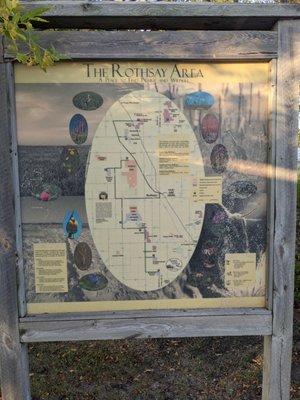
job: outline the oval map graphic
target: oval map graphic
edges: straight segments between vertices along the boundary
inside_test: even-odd
[[[195,189],[200,179],[205,177],[201,153],[195,134],[183,113],[173,102],[164,95],[152,91],[140,90],[125,95],[112,105],[101,122],[94,137],[89,156],[85,189],[86,208],[90,230],[96,247],[105,265],[116,278],[128,287],[143,291],[157,290],[171,283],[182,271],[188,263],[195,249],[202,228],[205,205],[196,194]]]

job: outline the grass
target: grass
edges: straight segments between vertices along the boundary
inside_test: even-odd
[[[224,399],[254,399],[259,398],[261,390],[262,343],[260,338],[210,338],[199,339],[165,340],[111,341],[62,345],[58,344],[42,344],[31,346],[30,350],[32,374],[32,388],[34,400],[48,399],[55,400],[99,399],[104,400],[142,400],[209,399],[213,400]],[[44,362],[47,353],[47,363]]]

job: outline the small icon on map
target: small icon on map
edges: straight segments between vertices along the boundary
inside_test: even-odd
[[[82,231],[82,222],[80,218],[79,214],[77,210],[69,211],[69,209],[66,213],[63,224],[64,231],[66,236],[70,239],[77,239],[79,238]]]
[[[172,270],[177,270],[181,269],[182,265],[182,263],[179,259],[173,258],[168,260],[167,260],[166,264],[166,268],[171,270],[174,269]]]
[[[108,198],[108,194],[106,192],[102,191],[103,192],[100,192],[99,196],[99,200],[107,200]]]

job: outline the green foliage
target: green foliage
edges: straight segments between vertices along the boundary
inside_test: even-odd
[[[39,7],[27,12],[24,11],[18,0],[0,0],[0,33],[8,39],[10,43],[9,48],[16,60],[22,63],[30,66],[37,65],[45,71],[48,67],[52,65],[57,61],[67,57],[65,57],[57,52],[54,47],[48,48],[49,49],[41,47],[38,43],[38,36],[33,27],[33,23],[37,22],[42,23],[48,23],[42,16],[48,8],[43,7]]]

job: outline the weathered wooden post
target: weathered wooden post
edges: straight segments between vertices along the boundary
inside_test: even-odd
[[[296,133],[298,129],[298,110],[300,75],[299,71],[300,61],[300,31],[299,20],[284,20],[278,22],[275,28],[278,34],[277,86],[275,110],[276,114],[272,122],[275,138],[275,161],[277,170],[275,178],[274,193],[275,201],[278,205],[275,209],[274,221],[273,268],[273,295],[272,300],[273,322],[272,335],[265,337],[264,377],[263,394],[263,399],[288,399],[290,388],[290,369],[292,349],[293,327],[294,275],[295,244],[290,235],[294,235],[296,230],[296,201],[297,179],[297,157],[296,152],[298,139]],[[279,170],[285,170],[283,178],[278,177]]]
[[[40,42],[46,46],[51,44],[71,58],[44,72],[18,65],[13,60],[6,42],[1,43],[0,124],[0,352],[2,400],[30,400],[27,342],[163,337],[259,335],[265,339],[263,400],[289,400],[292,335],[294,259],[296,207],[298,96],[300,61],[300,6],[181,4],[41,1],[23,2],[29,10],[40,3],[51,6],[46,16],[53,31],[40,31]]]

